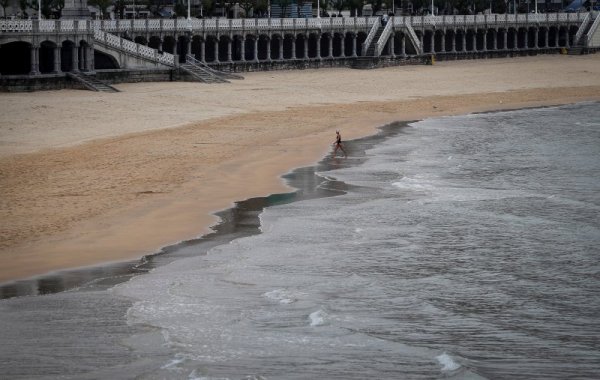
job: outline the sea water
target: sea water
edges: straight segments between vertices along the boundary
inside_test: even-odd
[[[0,301],[2,321],[10,321],[10,331],[0,333],[11,344],[1,349],[0,368],[15,378],[45,377],[51,369],[76,378],[106,376],[121,378],[228,379],[256,378],[287,379],[420,379],[441,378],[532,379],[597,378],[600,373],[600,149],[600,103],[585,103],[567,106],[439,118],[385,128],[382,137],[346,143],[349,158],[326,158],[312,170],[316,179],[294,174],[318,189],[319,196],[306,196],[267,207],[259,214],[261,234],[249,234],[202,252],[191,243],[184,254],[151,271],[111,288]],[[84,336],[80,340],[64,326],[76,322],[89,328],[74,329]],[[29,358],[37,363],[21,370]],[[57,365],[51,366],[53,355],[60,355]],[[52,332],[36,342],[34,336]],[[63,307],[50,306],[57,299]]]

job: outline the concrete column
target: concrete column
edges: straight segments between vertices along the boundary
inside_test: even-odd
[[[81,45],[78,49],[79,66],[79,70],[82,71],[86,70],[85,69],[85,48],[82,46]]]
[[[158,49],[159,51],[163,51],[163,39],[161,35],[159,38],[159,44]]]
[[[453,36],[451,44],[451,51],[452,53],[456,53],[456,30],[453,30]]]
[[[422,46],[424,51],[424,35],[422,32],[419,38],[421,46],[421,48]]]
[[[462,35],[462,52],[466,52],[466,30],[463,30]]]
[[[296,59],[296,38],[295,34],[292,38],[292,54],[291,59]]]
[[[430,49],[430,53],[435,53],[435,31],[432,31],[430,40],[431,42]]]
[[[219,56],[219,42],[218,38],[216,39],[215,39],[213,47],[214,51],[214,61],[212,62],[219,63],[220,63]]]
[[[267,41],[267,58],[266,60],[270,62],[271,60],[271,39],[269,36],[269,39]]]
[[[502,34],[502,49],[505,50],[507,49],[507,30],[504,30]]]
[[[30,71],[29,75],[35,75],[39,74],[38,68],[39,66],[39,58],[38,47],[32,45],[30,49]]]
[[[329,35],[328,58],[333,58],[333,35],[331,34]]]
[[[477,31],[476,29],[473,35],[472,41],[473,45],[473,52],[477,52]]]
[[[78,56],[78,46],[74,45],[72,49],[72,71],[76,71],[75,72],[79,71],[78,69],[79,65]]]
[[[254,54],[253,59],[256,63],[257,62],[259,61],[258,54],[258,41],[259,37],[257,35],[254,39],[254,50],[253,54]]]
[[[352,57],[357,57],[357,35],[355,34],[353,34],[352,39]]]
[[[229,39],[228,41],[227,50],[227,62],[231,63],[232,61],[232,40]]]
[[[493,34],[493,49],[494,51],[498,50],[497,39],[498,41],[498,34],[497,30],[494,30]]]
[[[406,57],[406,43],[405,45],[406,40],[406,36],[403,34],[402,33],[401,42],[401,55],[402,57]]]
[[[346,35],[342,34],[340,40],[341,46],[340,53],[340,57],[346,57],[345,46],[345,36]]]
[[[486,29],[483,34],[483,51],[487,51],[487,29]]]
[[[320,33],[317,39],[317,43],[316,46],[317,47],[316,56],[317,59],[321,59],[321,36]]]
[[[61,71],[61,48],[60,46],[56,46],[54,50],[54,66],[53,73],[60,73]]]
[[[283,50],[284,42],[284,37],[282,34],[279,39],[279,55],[278,59],[281,60],[285,59],[284,58]]]
[[[89,46],[88,49],[89,53],[88,66],[88,70],[91,71],[95,71],[95,65],[94,50],[93,46]]]
[[[200,61],[205,63],[205,56],[206,50],[205,41],[203,40],[201,41],[200,42]]]
[[[567,27],[566,32],[566,39],[565,46],[567,49],[570,48],[570,40],[569,31]]]
[[[514,50],[518,50],[518,30],[515,30],[514,37]]]
[[[544,48],[548,48],[549,42],[549,28],[545,28],[544,37]]]
[[[539,48],[538,42],[539,34],[539,29],[537,28],[535,28],[534,35],[534,48],[537,49]]]
[[[245,51],[246,37],[247,36],[243,35],[241,41],[241,62],[245,62],[246,61],[245,56]]]
[[[309,58],[308,55],[308,35],[306,39],[305,37],[304,44],[304,59],[308,59]]]
[[[393,32],[390,36],[388,47],[389,50],[388,51],[390,56],[393,58],[395,57],[395,52],[394,48],[395,42],[395,35]]]

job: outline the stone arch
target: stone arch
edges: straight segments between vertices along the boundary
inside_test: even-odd
[[[319,39],[318,38],[319,34],[317,33],[310,33],[308,37],[308,57],[305,58],[316,58],[317,56],[317,44],[319,43]]]
[[[305,54],[305,49],[304,49],[306,41],[307,41],[307,37],[306,35],[301,33],[296,36],[296,57],[302,59],[308,59],[308,58]]]
[[[456,30],[454,38],[455,38],[455,42],[456,50],[459,52],[466,51],[466,30],[464,29],[460,29]]]
[[[210,35],[206,37],[205,50],[205,61],[208,62],[216,62],[218,59],[218,37],[214,35]]]
[[[86,71],[91,67],[90,63],[91,59],[90,54],[90,46],[87,41],[88,40],[80,40],[79,43],[78,52],[79,56],[78,61],[79,65],[79,69],[82,70]]]
[[[226,35],[221,35],[218,39],[218,58],[219,62],[228,62],[230,57],[229,56],[229,48],[231,41],[230,36]]]
[[[141,35],[139,35],[134,38],[134,42],[143,45],[148,45],[148,41],[146,37]]]
[[[328,32],[324,32],[326,33],[321,33],[321,37],[319,41],[320,45],[320,57],[329,57],[329,49],[331,45],[332,41],[331,34]]]
[[[284,35],[283,48],[283,55],[284,59],[291,59],[293,55],[293,47],[295,43],[295,36],[292,34],[286,34]]]
[[[356,37],[356,34],[352,32],[347,32],[345,35],[343,51],[344,51],[342,55],[347,57],[352,56],[353,50],[353,42]]]
[[[506,46],[507,40],[507,30],[503,28],[499,28],[496,33],[497,45],[497,49],[500,50],[506,50],[507,48],[507,44]]]
[[[269,58],[268,54],[268,50],[271,42],[270,40],[271,40],[269,36],[265,34],[260,34],[258,38],[258,57],[259,61],[262,60],[266,60]]]
[[[433,36],[433,42],[434,52],[439,52],[444,53],[446,50],[446,41],[444,33],[444,31],[440,30],[434,30],[433,33],[432,38]]]
[[[39,54],[39,73],[50,73],[55,72],[55,64],[57,52],[57,44],[52,41],[47,40],[40,43]]]
[[[476,35],[477,31],[472,29],[468,29],[465,31],[466,39],[465,43],[466,41],[465,47],[466,45],[466,51],[473,52],[476,48],[476,44],[474,44],[474,37],[476,37]]]
[[[14,41],[1,45],[2,56],[6,57],[10,56],[12,59],[0,59],[0,73],[3,75],[21,75],[28,74],[31,70],[31,49],[32,45],[30,43],[21,41]]]
[[[257,38],[257,36],[253,35],[246,35],[244,50],[245,54],[245,60],[249,61],[253,61],[255,52],[254,42]]]
[[[151,36],[148,41],[148,45],[149,47],[157,50],[162,51],[162,39],[158,36]]]
[[[558,47],[559,45],[559,40],[558,35],[559,37],[559,31],[557,27],[553,26],[549,28],[548,45],[548,46],[553,47]]]
[[[345,57],[345,48],[343,42],[342,44],[342,39],[345,35],[342,33],[334,33],[331,42],[333,46],[333,57]]]
[[[367,33],[365,32],[358,32],[356,36],[357,55],[360,56],[362,55],[362,46],[367,37]]]
[[[232,55],[231,57],[232,61],[241,61],[246,58],[245,57],[245,49],[243,37],[242,35],[233,35],[232,40]]]
[[[94,50],[94,68],[99,70],[108,69],[119,69],[120,66],[117,60],[114,56],[105,53],[98,50]]]
[[[196,59],[201,61],[203,59],[202,54],[202,50],[204,41],[202,37],[197,35],[196,35],[192,37],[191,53]]]
[[[575,25],[571,25],[568,29],[568,38],[569,46],[572,46],[574,43],[574,39],[576,35],[579,28],[579,27]],[[597,15],[596,17],[598,17]]]
[[[62,41],[61,54],[61,72],[68,72],[72,71],[76,69],[73,65],[73,54],[75,43],[69,40]]]
[[[476,42],[475,50],[479,51],[483,51],[484,49],[485,43],[486,31],[482,29],[478,29],[475,31],[476,35],[475,44]]]
[[[451,29],[447,30],[446,30],[443,37],[444,41],[444,52],[447,52],[452,50],[452,46],[453,42],[456,38],[455,31]]]
[[[173,54],[177,54],[176,53],[177,42],[174,36],[166,36],[163,38],[162,47],[162,51]]]
[[[508,28],[507,32],[506,33],[506,49],[510,49],[513,50],[517,48],[517,46],[515,43],[515,36],[518,35],[517,30],[514,28]]]
[[[270,42],[270,59],[277,60],[279,59],[280,55],[280,42],[283,38],[281,34],[276,33],[271,35]]]

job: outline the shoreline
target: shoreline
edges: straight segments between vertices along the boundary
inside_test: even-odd
[[[359,101],[348,103],[310,104],[290,105],[274,111],[236,112],[181,127],[129,133],[60,148],[41,148],[37,153],[0,154],[0,189],[3,195],[2,218],[13,222],[9,229],[5,224],[0,242],[0,256],[3,260],[0,283],[6,283],[64,269],[85,267],[135,260],[168,246],[205,235],[217,221],[214,212],[227,209],[237,200],[290,191],[280,176],[297,168],[312,165],[328,154],[335,129],[341,129],[344,141],[373,135],[379,126],[394,122],[470,113],[559,105],[600,99],[600,81],[596,79],[571,87],[509,89],[505,91],[433,96],[387,101]]]

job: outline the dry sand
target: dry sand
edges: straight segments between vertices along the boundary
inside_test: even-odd
[[[287,190],[279,176],[296,167],[312,164],[330,151],[335,129],[341,129],[344,140],[374,133],[376,127],[394,121],[481,111],[600,100],[600,54],[585,56],[548,56],[490,60],[444,62],[431,66],[409,66],[375,70],[334,69],[249,73],[244,80],[222,85],[191,83],[150,83],[117,85],[121,93],[109,94],[70,90],[0,95],[0,282],[31,276],[55,270],[136,258],[170,244],[204,234],[216,220],[212,213],[230,206],[236,200]]]

